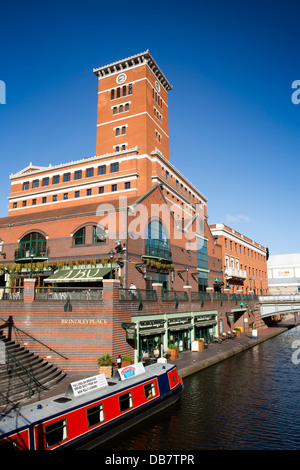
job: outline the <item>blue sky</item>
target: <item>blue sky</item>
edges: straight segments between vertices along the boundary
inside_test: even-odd
[[[300,252],[299,241],[300,226],[299,195],[300,106],[292,103],[292,82],[300,79],[299,45],[300,41],[299,4],[288,1],[271,3],[264,1],[197,1],[131,2],[71,1],[46,1],[40,2],[1,2],[1,46],[0,79],[6,83],[6,104],[0,104],[0,217],[6,217],[10,184],[9,175],[22,169],[30,163],[41,165],[57,164],[95,155],[96,135],[97,81],[92,69],[148,49],[173,86],[169,99],[170,160],[208,199],[209,223],[223,222],[269,248],[271,254]]]

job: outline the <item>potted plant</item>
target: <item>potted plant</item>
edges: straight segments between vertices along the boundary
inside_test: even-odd
[[[192,351],[196,351],[198,352],[204,350],[204,340],[203,338],[199,338],[193,341],[192,342]]]
[[[170,359],[172,360],[177,359],[179,354],[178,355],[178,350],[176,345],[174,344],[169,344],[169,349]]]
[[[127,355],[126,355],[122,357],[121,367],[125,367],[129,365],[133,364],[133,362],[131,356]]]
[[[99,367],[99,374],[105,374],[106,379],[107,378],[111,378],[112,376],[112,368],[114,364],[114,361],[112,357],[107,353],[105,353],[97,359]]]
[[[240,337],[241,336],[242,328],[240,327],[235,327],[236,337]]]

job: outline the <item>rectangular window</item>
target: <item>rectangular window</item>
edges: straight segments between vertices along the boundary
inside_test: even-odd
[[[132,395],[130,391],[129,393],[126,393],[119,396],[119,401],[120,411],[123,412],[133,407]]]
[[[111,184],[111,191],[113,192],[117,191],[117,184],[113,184],[112,186]]]
[[[111,100],[114,99],[115,95],[115,91],[113,88],[111,91]]]
[[[65,173],[63,176],[63,182],[67,182],[71,180],[71,173]]]
[[[94,175],[94,168],[88,168],[86,171],[86,177],[93,177]]]
[[[27,203],[27,201],[25,200],[23,201],[22,202],[22,206],[25,207],[26,207]]]
[[[104,408],[102,403],[100,404],[87,409],[87,415],[88,427],[92,427],[103,422],[105,418],[104,415]]]
[[[78,170],[76,171],[75,171],[74,175],[74,179],[77,180],[82,179],[82,170]]]
[[[106,174],[106,165],[102,165],[98,167],[98,175]]]
[[[126,96],[127,92],[127,87],[128,86],[124,85],[122,91],[123,89],[123,96]]]
[[[75,198],[79,198],[80,196],[80,191],[75,191]]]
[[[17,203],[15,201],[13,204],[13,208],[16,209],[17,207]]]
[[[36,205],[36,199],[33,199],[32,201],[32,205]]]
[[[99,194],[105,193],[104,192],[104,187],[102,186],[100,187],[99,188]]]
[[[116,97],[119,98],[121,94],[121,90],[119,86],[116,91]]]
[[[24,182],[23,185],[23,191],[30,189],[29,188],[29,182]]]
[[[55,184],[59,184],[60,180],[60,175],[55,175],[54,177],[53,175],[52,183]]]
[[[117,107],[115,107],[117,106],[113,107],[113,114],[116,114],[117,112]]]
[[[111,173],[118,172],[119,170],[119,162],[115,162],[117,163],[112,163],[110,166],[110,171]]]
[[[34,188],[38,188],[39,186],[39,180],[33,180],[32,185],[33,190]]]
[[[49,184],[49,177],[45,177],[44,179],[43,177],[42,184],[43,188],[44,186],[48,186]]]
[[[120,128],[116,128],[115,131],[116,131],[115,134],[117,136],[121,135],[120,134]]]
[[[106,235],[104,230],[97,226],[93,226],[93,244],[98,244],[106,242]]]
[[[57,195],[53,195],[53,202],[56,202],[57,200]]]
[[[66,200],[68,199],[68,193],[64,193],[63,197],[65,201]]]
[[[125,135],[126,133],[126,126],[123,126],[122,129],[122,135]]]
[[[125,111],[129,111],[129,103],[126,103],[125,106]]]
[[[125,182],[125,189],[130,189],[130,182]]]
[[[66,439],[67,439],[67,423],[66,419],[63,419],[49,425],[46,425],[44,429],[45,437],[45,443],[47,448],[49,448],[62,442]]]
[[[88,188],[86,192],[87,196],[91,196],[92,192],[93,191],[89,188],[89,190]]]
[[[132,85],[133,84],[129,84],[128,90],[128,94],[131,95],[133,90]]]
[[[47,198],[45,197],[42,198],[42,202],[44,205],[47,201]]]
[[[156,393],[155,386],[154,382],[149,383],[151,384],[146,384],[144,387],[144,391],[146,400],[147,400],[156,396]]]

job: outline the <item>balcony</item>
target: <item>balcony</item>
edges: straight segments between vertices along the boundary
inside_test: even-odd
[[[15,262],[21,262],[26,263],[31,261],[35,262],[40,261],[44,261],[48,259],[49,255],[49,248],[45,247],[46,248],[42,247],[41,249],[36,249],[26,250],[22,247],[16,250],[14,256]]]
[[[227,279],[240,279],[244,280],[247,279],[247,274],[245,270],[238,269],[234,268],[226,267],[225,270],[225,275]]]
[[[142,254],[142,258],[152,258],[163,261],[171,262],[172,260],[172,255],[171,251],[168,246],[167,242],[157,239],[147,239],[145,242],[145,252],[143,256]]]

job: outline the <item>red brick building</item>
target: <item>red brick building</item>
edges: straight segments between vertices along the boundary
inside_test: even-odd
[[[27,286],[29,277],[34,279],[35,296],[26,300],[26,309],[18,314],[14,304],[5,304],[6,313],[14,311],[24,329],[26,325],[44,340],[54,341],[56,328],[70,340],[70,323],[65,323],[66,313],[71,304],[75,321],[72,325],[72,334],[84,341],[81,331],[82,326],[87,327],[82,318],[85,310],[92,326],[86,339],[93,345],[93,325],[97,325],[97,335],[102,340],[92,349],[91,354],[126,352],[131,348],[125,337],[126,326],[122,329],[120,322],[134,325],[135,342],[134,351],[135,358],[161,344],[166,349],[170,341],[180,344],[181,350],[190,349],[192,340],[200,336],[209,341],[222,329],[234,327],[247,310],[234,306],[235,319],[228,323],[224,304],[219,312],[215,303],[205,306],[202,294],[209,290],[214,302],[214,291],[219,294],[222,287],[224,262],[222,240],[216,238],[213,229],[207,225],[207,198],[169,161],[168,94],[173,88],[148,51],[94,70],[98,83],[98,105],[96,155],[83,159],[45,167],[30,164],[12,176],[8,216],[0,219],[0,235],[2,282],[6,301],[22,299],[23,288]],[[116,296],[110,303],[120,315],[109,310],[105,329],[99,322],[104,313],[102,300],[108,301],[109,295]],[[108,295],[108,290],[101,292],[104,283],[113,278],[121,289]],[[156,304],[150,301],[152,288],[157,289],[157,283],[163,287]],[[137,298],[133,300],[129,289],[131,282],[139,289]],[[55,340],[56,348],[64,349],[63,341]],[[83,362],[81,357],[72,367],[81,368]],[[227,314],[233,308],[228,299]],[[253,309],[247,313],[254,322]],[[41,318],[43,308],[47,313],[47,317]],[[148,307],[141,307],[146,299]],[[93,303],[87,307],[86,300]]]

